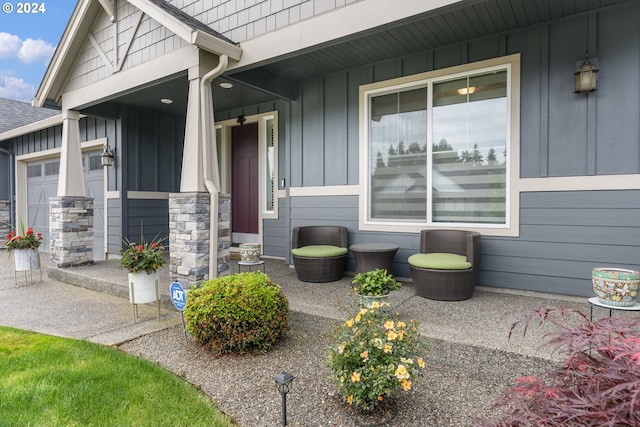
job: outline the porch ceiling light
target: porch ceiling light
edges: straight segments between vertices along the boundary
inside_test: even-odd
[[[168,105],[173,103],[174,101],[171,99],[167,98],[163,98],[160,100],[163,104],[167,104]]]
[[[597,90],[597,74],[599,70],[596,66],[591,63],[589,59],[589,54],[587,50],[585,61],[584,60],[575,73],[575,93],[588,93]]]
[[[476,91],[476,87],[472,86],[468,87],[459,88],[457,91],[459,95],[463,95],[472,94]]]
[[[104,145],[103,150],[103,151],[100,157],[101,159],[101,164],[103,167],[108,166],[112,166],[114,157],[114,152],[112,148],[108,145]]]
[[[220,82],[220,87],[224,89],[229,89],[233,88],[233,84],[229,82],[222,82],[221,84]]]

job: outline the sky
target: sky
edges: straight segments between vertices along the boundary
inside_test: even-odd
[[[28,102],[34,97],[54,52],[76,4],[77,0],[52,0],[32,2],[23,2],[15,0],[0,0],[0,98],[5,98]],[[38,8],[33,9],[34,3]]]

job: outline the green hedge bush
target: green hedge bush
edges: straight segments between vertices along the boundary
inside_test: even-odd
[[[218,278],[204,282],[200,288],[190,290],[184,310],[187,330],[199,344],[216,353],[226,353],[267,352],[288,330],[289,311],[288,301],[278,285],[272,282],[265,274],[258,272],[247,272]]]

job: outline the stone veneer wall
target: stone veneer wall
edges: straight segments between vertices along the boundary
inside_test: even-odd
[[[93,228],[93,198],[66,196],[62,197],[53,197],[49,199],[50,211],[50,267],[64,268],[89,264],[93,264],[93,241],[94,237]]]
[[[189,287],[193,285],[197,286],[209,279],[210,210],[211,206],[209,193],[201,192],[189,192],[185,193],[172,193],[169,197],[169,227],[170,277],[172,281],[178,281],[184,286]],[[230,195],[219,195],[218,212],[218,240],[217,263],[217,276],[228,274],[229,267],[228,262],[231,232],[229,228],[230,220]]]
[[[4,249],[6,241],[6,234],[10,233],[11,228],[10,219],[10,207],[11,205],[9,200],[0,200],[0,249]]]

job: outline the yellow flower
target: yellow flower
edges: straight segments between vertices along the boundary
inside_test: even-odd
[[[390,320],[389,320],[384,323],[384,328],[388,330],[390,330],[394,328],[394,322]]]
[[[406,379],[402,379],[401,381],[401,385],[404,391],[408,391],[411,390],[412,383],[411,381]]]
[[[377,398],[378,401],[382,401],[383,399],[383,398],[380,394]]]
[[[403,328],[406,327],[406,323],[402,321],[398,321],[397,325],[399,328]]]
[[[404,363],[411,364],[413,364],[413,360],[411,358],[407,358],[401,357],[401,361]]]
[[[399,379],[407,379],[411,376],[410,375],[404,366],[405,365],[399,365],[395,371],[395,376]]]
[[[363,360],[364,358],[364,361],[368,360],[368,351],[366,350],[361,353],[360,352],[360,356]]]
[[[398,334],[392,330],[389,330],[387,333],[387,338],[390,342],[391,341],[395,340],[398,336]]]
[[[351,405],[353,401],[353,395],[349,395],[346,400],[349,405]]]
[[[350,319],[345,322],[345,327],[346,325],[349,329],[350,328],[352,327],[354,323],[352,319]]]
[[[369,366],[371,367],[369,368],[371,372],[375,372],[375,368],[373,366]]]
[[[385,344],[384,347],[384,352],[387,353],[391,353],[392,351],[392,345],[390,344]]]
[[[380,307],[380,303],[377,301],[375,301],[371,303],[370,307],[371,309],[375,309]]]
[[[418,366],[421,368],[425,368],[425,363],[422,357],[421,357],[419,358],[418,359]]]
[[[356,323],[360,322],[361,318],[362,317],[360,313],[358,313],[355,317],[355,321]]]
[[[376,348],[381,349],[383,348],[383,342],[381,338],[376,338],[373,340],[373,344]]]
[[[337,347],[338,354],[343,354],[344,352],[344,345],[341,345]]]
[[[353,372],[351,376],[351,381],[354,382],[359,382],[360,380],[361,374],[358,372]]]

